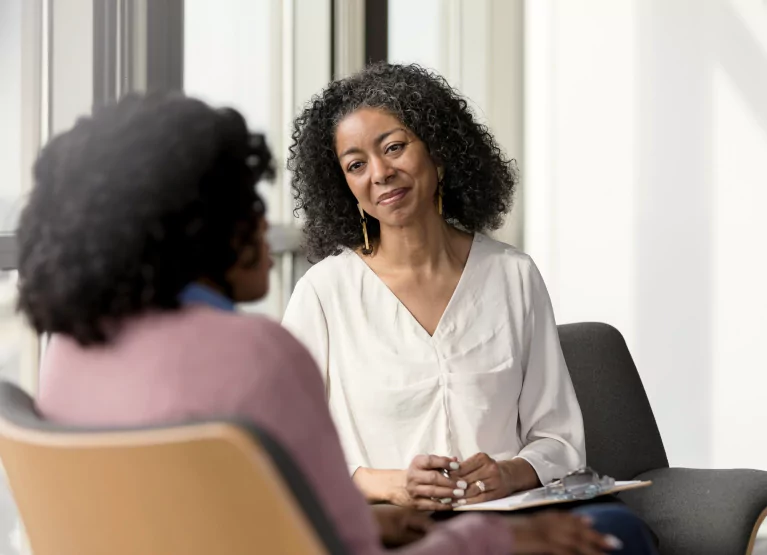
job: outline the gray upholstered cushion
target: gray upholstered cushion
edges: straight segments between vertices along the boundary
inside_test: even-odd
[[[620,480],[630,480],[642,472],[668,466],[667,458],[654,416],[638,373],[625,342],[619,331],[609,325],[598,323],[579,323],[559,326],[560,340],[584,418],[588,464],[598,471]]]
[[[662,555],[744,555],[751,535],[760,515],[767,507],[767,472],[754,470],[701,470],[674,468],[663,468],[639,475],[637,479],[652,480],[654,484],[651,488],[623,493],[620,497],[643,518],[658,536]]]
[[[760,514],[767,508],[767,472],[751,470],[706,470],[670,469],[657,425],[636,368],[623,338],[617,330],[605,324],[588,323],[559,326],[562,347],[583,413],[586,436],[587,458],[590,465],[600,472],[623,480],[638,479],[654,481],[653,487],[621,494],[620,498],[639,514],[659,538],[661,555],[743,555]]]

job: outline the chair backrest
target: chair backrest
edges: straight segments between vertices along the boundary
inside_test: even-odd
[[[668,461],[660,433],[640,377],[624,339],[619,331],[613,327],[603,323],[579,323],[559,326],[559,336],[563,352],[583,415],[586,438],[587,463],[597,471],[620,480],[629,480],[648,470],[668,467]]]
[[[0,457],[35,555],[192,555],[269,553],[274,554],[342,554],[346,551],[299,470],[285,451],[265,433],[252,426],[222,421],[187,424],[160,428],[123,430],[82,430],[53,425],[38,416],[32,399],[17,387],[0,382]]]

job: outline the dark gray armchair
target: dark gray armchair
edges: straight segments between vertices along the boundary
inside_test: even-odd
[[[618,480],[653,480],[653,487],[621,494],[621,498],[644,519],[658,536],[662,555],[742,555],[751,553],[757,528],[767,515],[767,472],[752,470],[707,470],[670,468],[655,418],[630,353],[620,332],[609,325],[597,323],[579,323],[559,326],[560,340],[584,418],[588,462],[591,467]]]

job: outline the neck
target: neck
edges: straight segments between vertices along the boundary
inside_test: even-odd
[[[451,238],[454,231],[442,218],[436,214],[425,218],[412,225],[392,227],[381,225],[380,237],[376,255],[386,260],[389,266],[393,268],[406,267],[412,269],[433,270],[438,268],[450,259],[452,254],[452,243]]]
[[[195,283],[204,286],[217,292],[223,295],[228,296],[226,292],[216,283],[208,277],[202,277],[197,279]]]

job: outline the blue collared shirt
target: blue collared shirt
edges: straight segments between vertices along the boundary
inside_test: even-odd
[[[235,311],[235,305],[233,301],[219,292],[207,286],[197,283],[191,283],[184,288],[179,296],[180,302],[185,305],[194,304],[204,304],[225,311]]]

